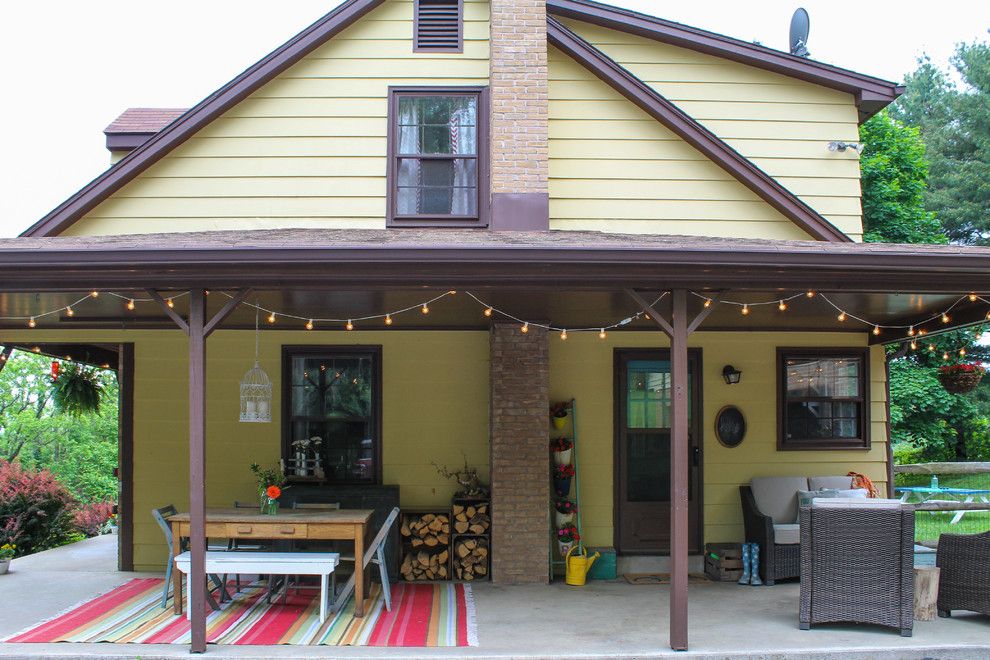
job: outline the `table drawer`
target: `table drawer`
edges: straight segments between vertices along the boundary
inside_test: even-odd
[[[307,525],[298,523],[255,523],[246,522],[242,523],[226,523],[226,537],[231,538],[248,538],[271,539],[287,538],[292,539],[302,539],[307,537]]]

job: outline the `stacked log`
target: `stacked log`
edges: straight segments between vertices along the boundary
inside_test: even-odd
[[[463,537],[455,541],[452,557],[453,573],[456,579],[471,581],[478,577],[486,576],[488,572],[488,540],[484,538]]]
[[[441,580],[449,578],[449,550],[451,526],[449,515],[441,513],[405,514],[400,530],[407,550],[400,566],[400,573],[406,581],[423,580]]]
[[[488,533],[491,523],[487,504],[469,505],[455,504],[452,510],[454,530],[456,534],[462,534],[483,535]]]

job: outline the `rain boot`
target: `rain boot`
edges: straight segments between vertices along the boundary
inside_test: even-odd
[[[760,577],[760,572],[759,553],[760,549],[759,544],[753,543],[749,544],[750,548],[749,557],[750,555],[751,579],[749,584],[753,586],[762,586],[763,583]]]
[[[738,581],[738,584],[743,585],[750,584],[751,576],[750,545],[749,543],[742,543],[742,562],[743,570],[742,575]]]

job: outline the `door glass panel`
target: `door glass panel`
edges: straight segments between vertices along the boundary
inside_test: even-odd
[[[670,433],[644,433],[628,432],[627,437],[627,502],[668,502],[670,498]]]
[[[671,425],[671,399],[672,395],[670,365],[669,360],[632,360],[627,363],[626,402],[627,418],[626,423],[628,429],[669,429]],[[692,401],[688,396],[688,420],[690,425],[693,419]],[[689,393],[694,374],[689,374]]]

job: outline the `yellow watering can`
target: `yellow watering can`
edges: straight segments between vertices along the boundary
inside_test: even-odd
[[[596,559],[600,558],[600,553],[596,551],[593,556],[588,557],[587,550],[579,546],[574,546],[567,553],[565,560],[565,580],[566,584],[576,586],[584,586],[587,574]],[[580,548],[580,554],[571,554]]]

